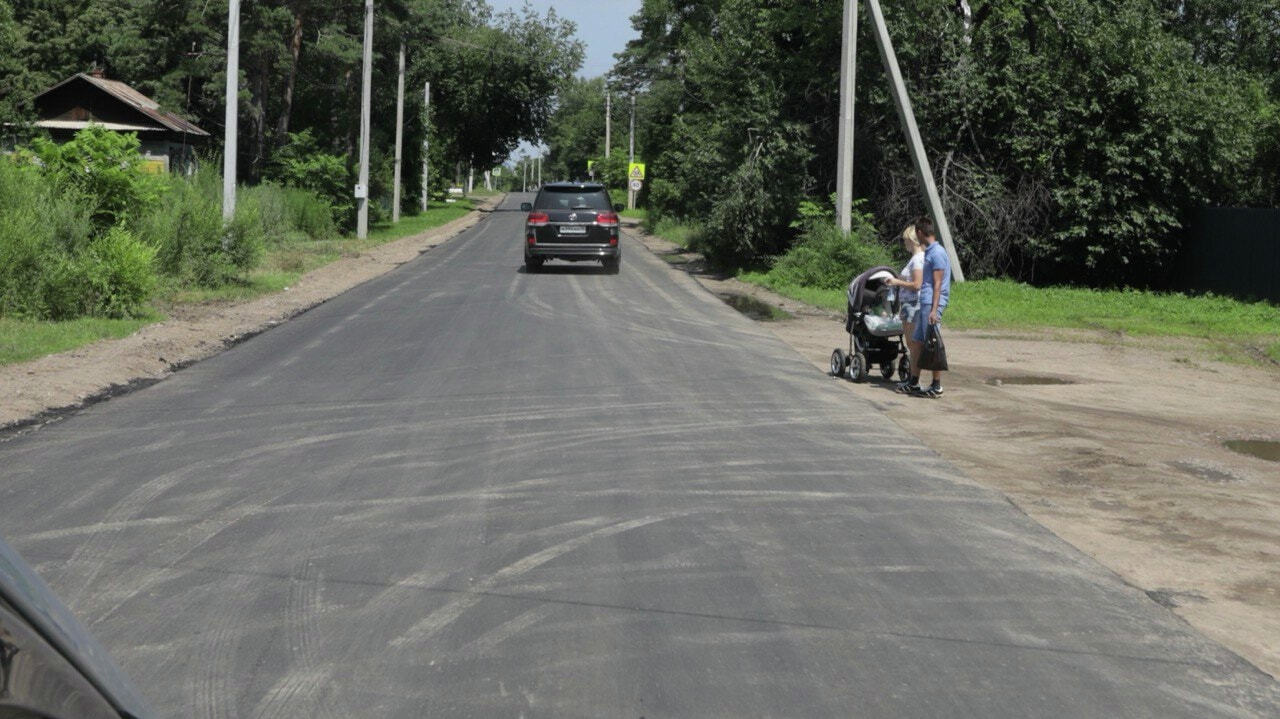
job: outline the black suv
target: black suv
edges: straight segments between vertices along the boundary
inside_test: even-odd
[[[621,252],[619,244],[619,215],[622,205],[611,206],[606,189],[601,184],[560,182],[543,185],[533,203],[522,203],[521,210],[529,213],[526,219],[524,257],[527,272],[536,272],[547,259],[559,259],[571,261],[600,260],[608,273],[615,274],[620,270]]]

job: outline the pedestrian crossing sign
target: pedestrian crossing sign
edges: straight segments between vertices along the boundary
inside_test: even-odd
[[[645,180],[645,163],[641,163],[633,162],[629,164],[628,178],[632,180]]]

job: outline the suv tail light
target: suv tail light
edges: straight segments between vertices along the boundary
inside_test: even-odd
[[[596,220],[597,224],[609,226],[615,226],[619,224],[619,217],[617,213],[613,212],[601,212],[597,214]]]
[[[527,218],[527,224],[536,227],[545,226],[549,224],[549,216],[543,212],[531,212]]]

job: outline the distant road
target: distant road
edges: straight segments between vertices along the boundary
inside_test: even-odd
[[[1274,716],[1280,701],[1277,684],[1034,523],[997,494],[981,489],[772,337],[628,240],[620,276],[581,264],[527,276],[521,261],[519,194],[487,220],[420,258],[171,379],[0,446],[0,531],[46,577],[165,715],[177,717],[1070,717]]]

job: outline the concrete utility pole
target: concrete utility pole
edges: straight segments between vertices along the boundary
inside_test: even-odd
[[[610,93],[606,91],[605,134],[605,158],[610,157],[611,145],[611,98]]]
[[[363,49],[362,93],[361,108],[359,162],[359,173],[356,197],[358,203],[357,238],[366,239],[368,234],[368,201],[369,159],[370,149],[371,79],[374,0],[365,0],[365,15]]]
[[[392,218],[393,223],[398,223],[400,218],[401,178],[404,94],[405,56],[405,48],[402,40],[399,48],[396,124],[394,163],[393,199]]]
[[[424,212],[428,209],[429,201],[429,141],[430,119],[430,82],[426,82],[424,90],[423,148],[422,173],[421,207]]]
[[[537,186],[541,187],[542,183],[542,172],[543,156],[540,154],[537,159]]]
[[[238,67],[239,45],[239,0],[230,0],[228,15],[228,32],[226,65],[224,159],[223,174],[223,192],[222,213],[224,221],[230,221],[234,216],[236,195],[238,112]],[[223,237],[224,249],[227,239]]]
[[[958,282],[964,282],[964,276],[953,241],[914,115],[880,5],[879,0],[866,0],[871,13],[881,57],[887,73],[890,77],[897,112],[912,153],[918,180],[925,194],[930,211],[937,226],[938,237],[948,252],[953,278]]]
[[[838,138],[838,156],[836,200],[837,224],[843,232],[850,232],[851,226],[855,114],[854,102],[855,98],[856,43],[858,0],[844,0],[843,20],[842,55],[840,79],[840,116]]]
[[[629,144],[629,164],[635,162],[635,123],[636,99],[633,91],[630,100]],[[630,188],[630,182],[628,179],[628,209],[635,209],[636,199],[636,192]]]

